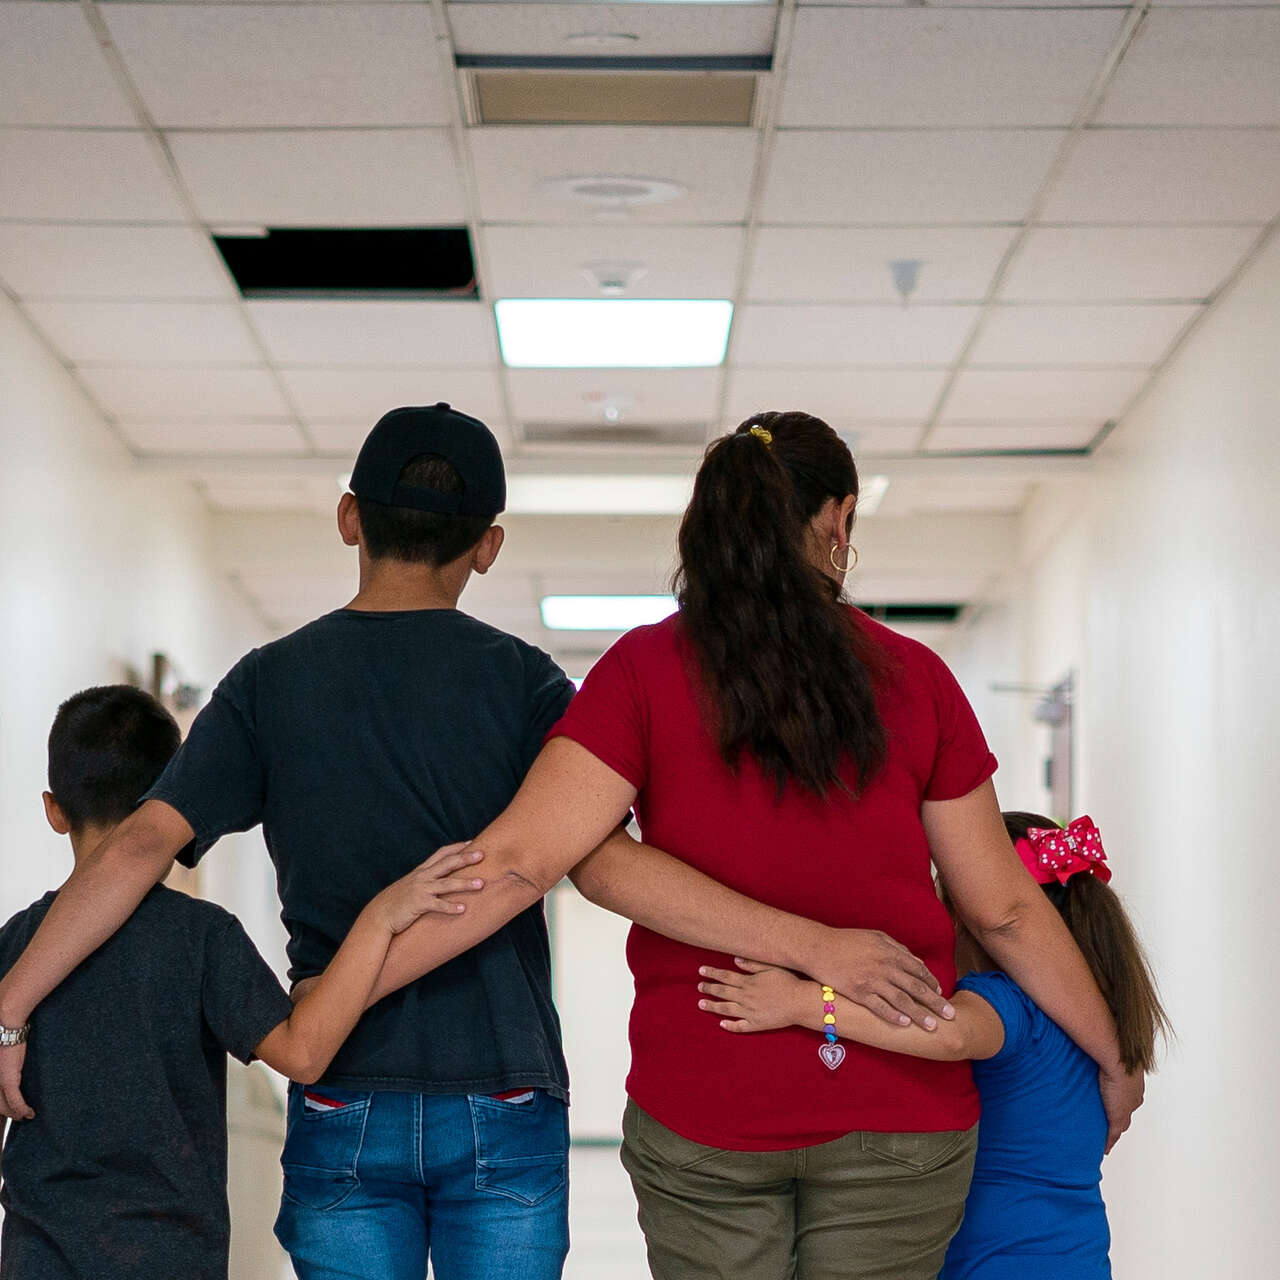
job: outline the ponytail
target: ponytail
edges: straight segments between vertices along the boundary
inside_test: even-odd
[[[1072,875],[1065,885],[1055,882],[1042,887],[1063,918],[1092,973],[1114,1018],[1122,1063],[1126,1070],[1153,1071],[1157,1038],[1169,1039],[1171,1027],[1145,953],[1122,903],[1111,887],[1091,873],[1082,872]],[[1024,839],[1031,828],[1052,828],[1058,824],[1038,814],[1006,813],[1003,819],[1012,840]]]
[[[827,500],[858,495],[857,473],[849,449],[826,423],[801,412],[758,414],[708,448],[679,532],[679,565],[675,578],[682,635],[693,649],[709,699],[720,753],[732,769],[746,750],[781,791],[789,779],[818,796],[841,784],[841,766],[851,760],[860,791],[884,767],[887,737],[875,701],[874,677],[884,659],[877,644],[854,622],[835,581],[810,563],[811,521]]]

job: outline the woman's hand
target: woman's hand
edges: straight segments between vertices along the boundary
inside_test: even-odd
[[[926,1030],[936,1030],[938,1017],[953,1019],[955,1009],[942,994],[940,985],[924,962],[883,932],[876,930],[847,929],[836,931],[834,947],[822,972],[810,973],[814,980],[831,986],[884,1021],[896,1026],[908,1026],[914,1023]]]
[[[1108,1123],[1108,1133],[1105,1151],[1108,1155],[1121,1136],[1129,1127],[1134,1111],[1143,1104],[1145,1089],[1145,1075],[1141,1071],[1129,1073],[1120,1068],[1110,1070],[1099,1069],[1099,1086]]]
[[[455,915],[465,911],[465,904],[445,899],[444,895],[481,890],[484,885],[483,879],[457,875],[457,871],[480,862],[484,855],[479,849],[467,850],[467,842],[443,847],[418,867],[383,890],[371,900],[365,910],[374,913],[393,935],[401,933],[423,915],[432,912]]]
[[[730,1032],[753,1032],[804,1024],[813,1019],[809,1016],[822,1005],[820,988],[790,971],[735,957],[739,971],[725,970],[707,966],[698,969],[703,981],[698,984],[698,991],[713,998],[699,1000],[699,1008],[706,1012],[722,1016],[720,1026]]]

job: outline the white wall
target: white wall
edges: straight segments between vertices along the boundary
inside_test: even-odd
[[[1280,977],[1275,941],[1274,732],[1280,713],[1280,504],[1280,242],[1275,237],[1098,454],[1096,476],[1081,490],[1033,503],[1024,522],[1024,567],[1009,575],[948,652],[980,704],[989,679],[1052,680],[1075,668],[1081,691],[1076,810],[1091,812],[1103,831],[1121,891],[1147,939],[1179,1038],[1130,1133],[1107,1163],[1104,1186],[1112,1211],[1115,1274],[1134,1280],[1274,1275],[1280,1228],[1272,1208],[1280,1191],[1280,1127],[1273,1085],[1280,1034],[1269,1004]],[[1040,806],[1034,777],[1043,743],[1025,707],[987,723],[1005,764],[996,780],[1007,807]]]
[[[260,624],[213,565],[210,518],[201,499],[189,486],[141,474],[82,393],[5,298],[0,299],[0,915],[6,917],[64,878],[71,866],[69,846],[46,826],[39,796],[45,785],[45,739],[59,701],[86,685],[120,680],[126,665],[146,674],[153,651],[164,651],[179,664],[185,676],[208,689],[239,654],[265,637]]]

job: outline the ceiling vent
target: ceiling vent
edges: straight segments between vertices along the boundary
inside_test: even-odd
[[[466,227],[433,227],[429,228],[270,228],[213,235],[215,243],[244,298],[371,299],[473,298],[479,296],[469,235]]]
[[[955,622],[964,608],[962,603],[859,603],[857,607],[874,619],[887,624],[919,624],[936,623],[949,624]]]
[[[753,74],[700,72],[495,70],[472,71],[472,100],[476,124],[750,126],[754,119],[757,77]]]

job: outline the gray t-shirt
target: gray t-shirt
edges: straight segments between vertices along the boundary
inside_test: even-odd
[[[227,1198],[226,1053],[248,1063],[263,1038],[292,1012],[289,999],[235,917],[218,907],[159,886],[148,894],[130,920],[40,1004],[33,1017],[22,1087],[36,1118],[9,1127],[3,1151],[3,1235],[0,1241],[0,1280],[226,1280],[230,1230]],[[50,893],[0,928],[0,976],[8,971],[34,934],[56,895]]]

